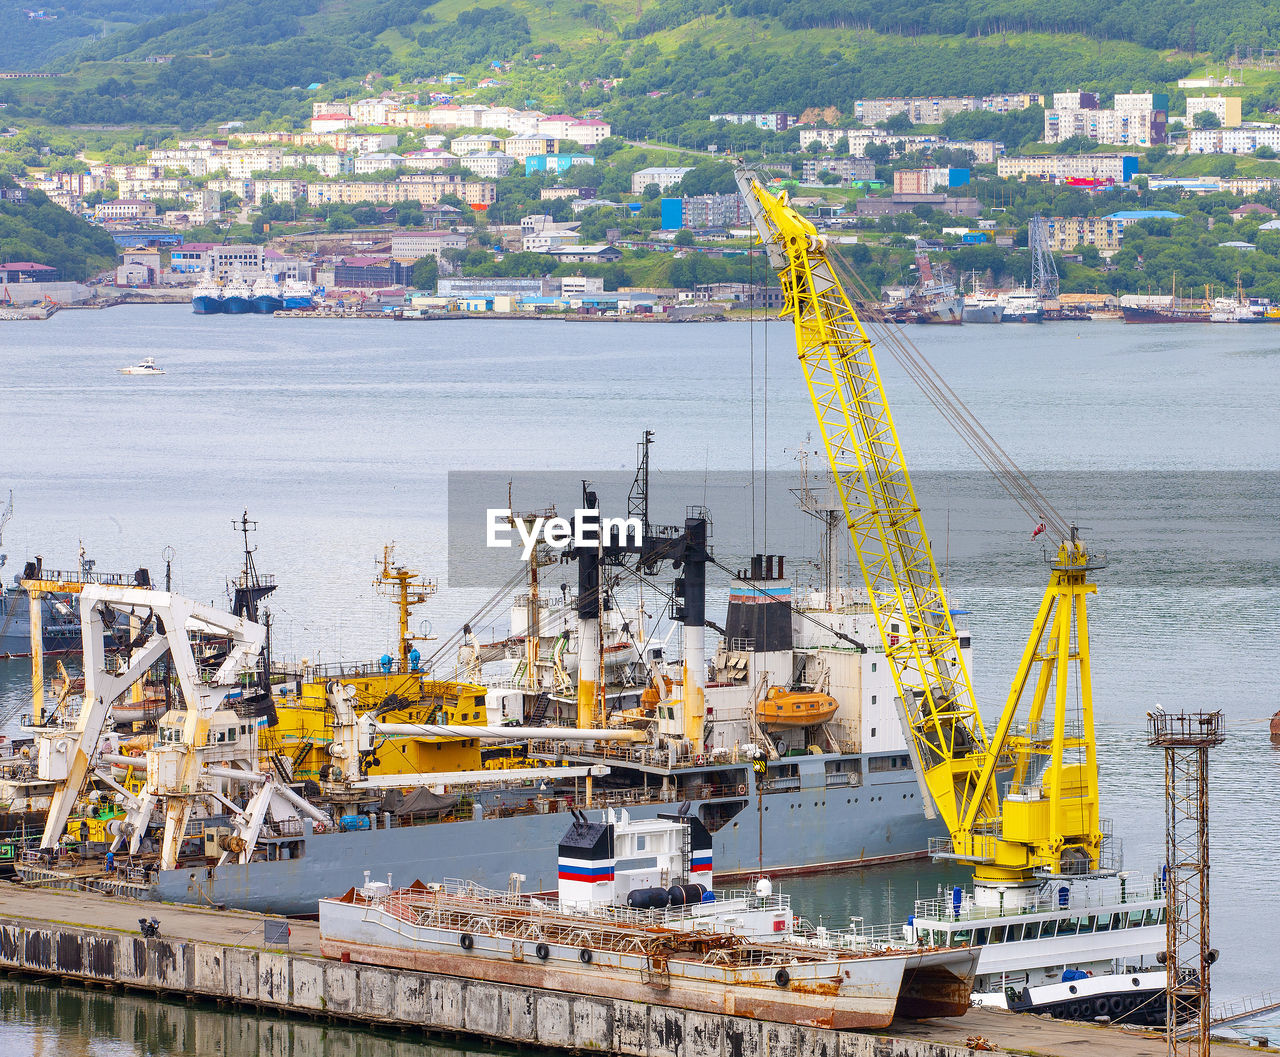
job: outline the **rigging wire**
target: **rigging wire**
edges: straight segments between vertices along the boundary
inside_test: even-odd
[[[880,342],[960,438],[1024,512],[1053,533],[1053,539],[1068,539],[1071,534],[1071,526],[1027,475],[981,423],[970,409],[907,336],[901,326],[889,319],[876,307],[876,298],[867,286],[845,263],[839,253],[833,251],[828,256],[834,270],[851,291],[856,291],[859,318],[869,321]]]

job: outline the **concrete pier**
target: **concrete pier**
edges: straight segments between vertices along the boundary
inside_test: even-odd
[[[287,946],[264,943],[263,916],[0,885],[0,969],[174,996],[195,996],[275,1011],[432,1032],[455,1033],[514,1044],[575,1051],[593,1050],[639,1057],[959,1057],[973,1052],[964,1044],[971,1036],[982,1036],[1001,1052],[1059,1054],[1097,1053],[1127,1057],[1157,1057],[1165,1052],[1162,1036],[980,1011],[952,1020],[895,1024],[886,1034],[848,1032],[756,1022],[746,1018],[681,1011],[591,996],[580,996],[331,960],[319,956],[318,925],[291,921]],[[138,918],[158,918],[160,935],[146,939],[139,933]]]

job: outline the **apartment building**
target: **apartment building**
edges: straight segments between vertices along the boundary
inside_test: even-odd
[[[655,184],[661,190],[665,190],[679,183],[687,173],[692,172],[692,167],[649,167],[635,172],[631,179],[631,194],[641,194],[649,184]]]
[[[1071,252],[1082,246],[1093,246],[1103,252],[1114,252],[1120,248],[1124,221],[1116,217],[1047,217],[1048,235],[1051,249],[1058,252]]]
[[[805,158],[802,162],[802,179],[807,183],[814,183],[818,181],[822,172],[829,172],[839,177],[845,183],[875,180],[875,163],[870,159],[862,157],[819,157]]]
[[[1205,112],[1215,114],[1222,128],[1238,128],[1242,123],[1242,100],[1238,97],[1218,96],[1187,96],[1185,122],[1188,128],[1192,127],[1196,115]]]
[[[1073,155],[1039,155],[1020,157],[1001,157],[997,159],[997,173],[1000,178],[1033,178],[1064,181],[1078,180],[1126,182],[1137,174],[1139,158],[1135,155],[1101,153]]]

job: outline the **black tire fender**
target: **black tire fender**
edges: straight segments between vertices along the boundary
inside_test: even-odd
[[[780,987],[787,987],[791,979],[789,972],[784,968],[780,968],[775,974],[775,982]]]
[[[463,950],[471,950],[474,946],[474,939],[470,933],[462,933],[459,937],[459,943]]]
[[[535,952],[539,960],[545,961],[549,958],[550,952],[549,946],[545,943],[538,943],[535,949]]]
[[[580,949],[578,956],[581,963],[585,965],[591,964],[593,959],[593,954],[590,948],[584,947]]]

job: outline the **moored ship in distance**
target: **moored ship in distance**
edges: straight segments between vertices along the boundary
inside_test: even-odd
[[[972,288],[964,297],[962,317],[964,323],[986,324],[1001,323],[1004,313],[1004,307],[995,295],[981,289],[975,272],[971,284]]]
[[[192,309],[197,314],[221,314],[224,310],[224,300],[221,287],[206,275],[193,289],[192,298]]]
[[[898,291],[883,307],[884,316],[893,322],[902,323],[959,324],[963,321],[965,296],[954,284],[934,277],[931,263],[926,255],[920,254],[916,257],[918,273],[920,277],[916,285],[905,291]]]
[[[998,299],[1003,308],[1002,323],[1039,323],[1043,321],[1044,315],[1043,305],[1035,292],[1024,288],[1019,288],[999,295]]]
[[[712,888],[711,837],[695,817],[683,811],[644,822],[607,810],[599,822],[578,811],[559,843],[559,887],[555,897],[521,895],[517,873],[506,892],[488,890],[469,882],[414,883],[400,890],[365,876],[364,884],[319,904],[322,953],[329,957],[587,995],[600,995],[677,1008],[732,1012],[759,1020],[843,1029],[884,1027],[897,1015],[920,1018],[964,1015],[978,957],[975,947],[942,949],[879,939],[864,930],[814,929],[795,918],[788,900],[761,877],[752,891],[726,892]]]
[[[255,314],[271,314],[283,308],[284,304],[281,287],[278,281],[268,274],[264,274],[254,282],[252,289],[252,309]]]
[[[290,278],[283,281],[281,289],[284,310],[304,310],[313,308],[315,303],[315,291],[310,285],[297,279]]]
[[[242,273],[236,272],[225,286],[223,290],[223,312],[227,314],[244,314],[253,312],[253,293],[252,288]]]

